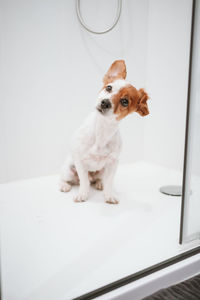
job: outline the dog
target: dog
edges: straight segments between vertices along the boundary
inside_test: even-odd
[[[112,188],[114,176],[116,172],[117,167],[122,144],[120,134],[118,129],[120,121],[130,113],[136,112],[142,116],[148,115],[149,111],[147,103],[148,96],[144,89],[137,89],[126,81],[126,66],[124,60],[115,60],[103,78],[103,87],[99,93],[97,98],[97,102],[94,110],[79,129],[75,133],[72,140],[71,150],[71,154],[68,158],[63,167],[60,179],[60,190],[68,193],[73,185],[80,185],[78,193],[73,200],[76,202],[83,202],[88,200],[90,185],[99,190],[103,190],[105,201],[110,204],[117,204],[118,200],[114,197]]]

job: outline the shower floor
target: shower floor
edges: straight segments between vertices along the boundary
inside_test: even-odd
[[[50,300],[71,299],[167,259],[182,252],[178,242],[179,236],[181,197],[176,197],[164,195],[159,192],[159,186],[173,184],[181,184],[182,174],[173,170],[141,162],[133,164],[120,164],[115,180],[115,189],[120,201],[119,205],[111,205],[104,203],[102,192],[93,190],[88,201],[84,203],[75,203],[71,200],[78,188],[74,188],[70,193],[62,193],[58,191],[58,175],[7,183],[0,186],[1,224],[1,250],[2,288],[4,300]]]

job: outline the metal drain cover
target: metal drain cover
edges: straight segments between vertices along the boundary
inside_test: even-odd
[[[175,196],[182,196],[182,186],[174,185],[169,185],[167,186],[163,186],[159,188],[161,189],[159,189],[161,193],[168,195]]]

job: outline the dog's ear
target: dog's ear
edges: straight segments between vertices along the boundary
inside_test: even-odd
[[[147,101],[149,98],[148,94],[143,90],[145,89],[141,89],[137,92],[139,93],[138,105],[136,111],[137,112],[142,116],[145,116],[149,114],[149,110],[148,108]]]
[[[103,79],[103,82],[105,85],[112,82],[117,79],[125,79],[126,77],[126,68],[125,61],[123,60],[115,60],[105,75]]]

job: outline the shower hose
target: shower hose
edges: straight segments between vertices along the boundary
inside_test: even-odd
[[[118,2],[116,15],[113,23],[110,27],[102,31],[96,31],[90,28],[84,21],[81,14],[80,4],[80,0],[76,0],[76,11],[78,19],[80,23],[85,29],[91,33],[96,34],[103,34],[108,32],[112,30],[117,24],[119,20],[121,14],[122,4],[122,0],[117,0],[117,2]]]

